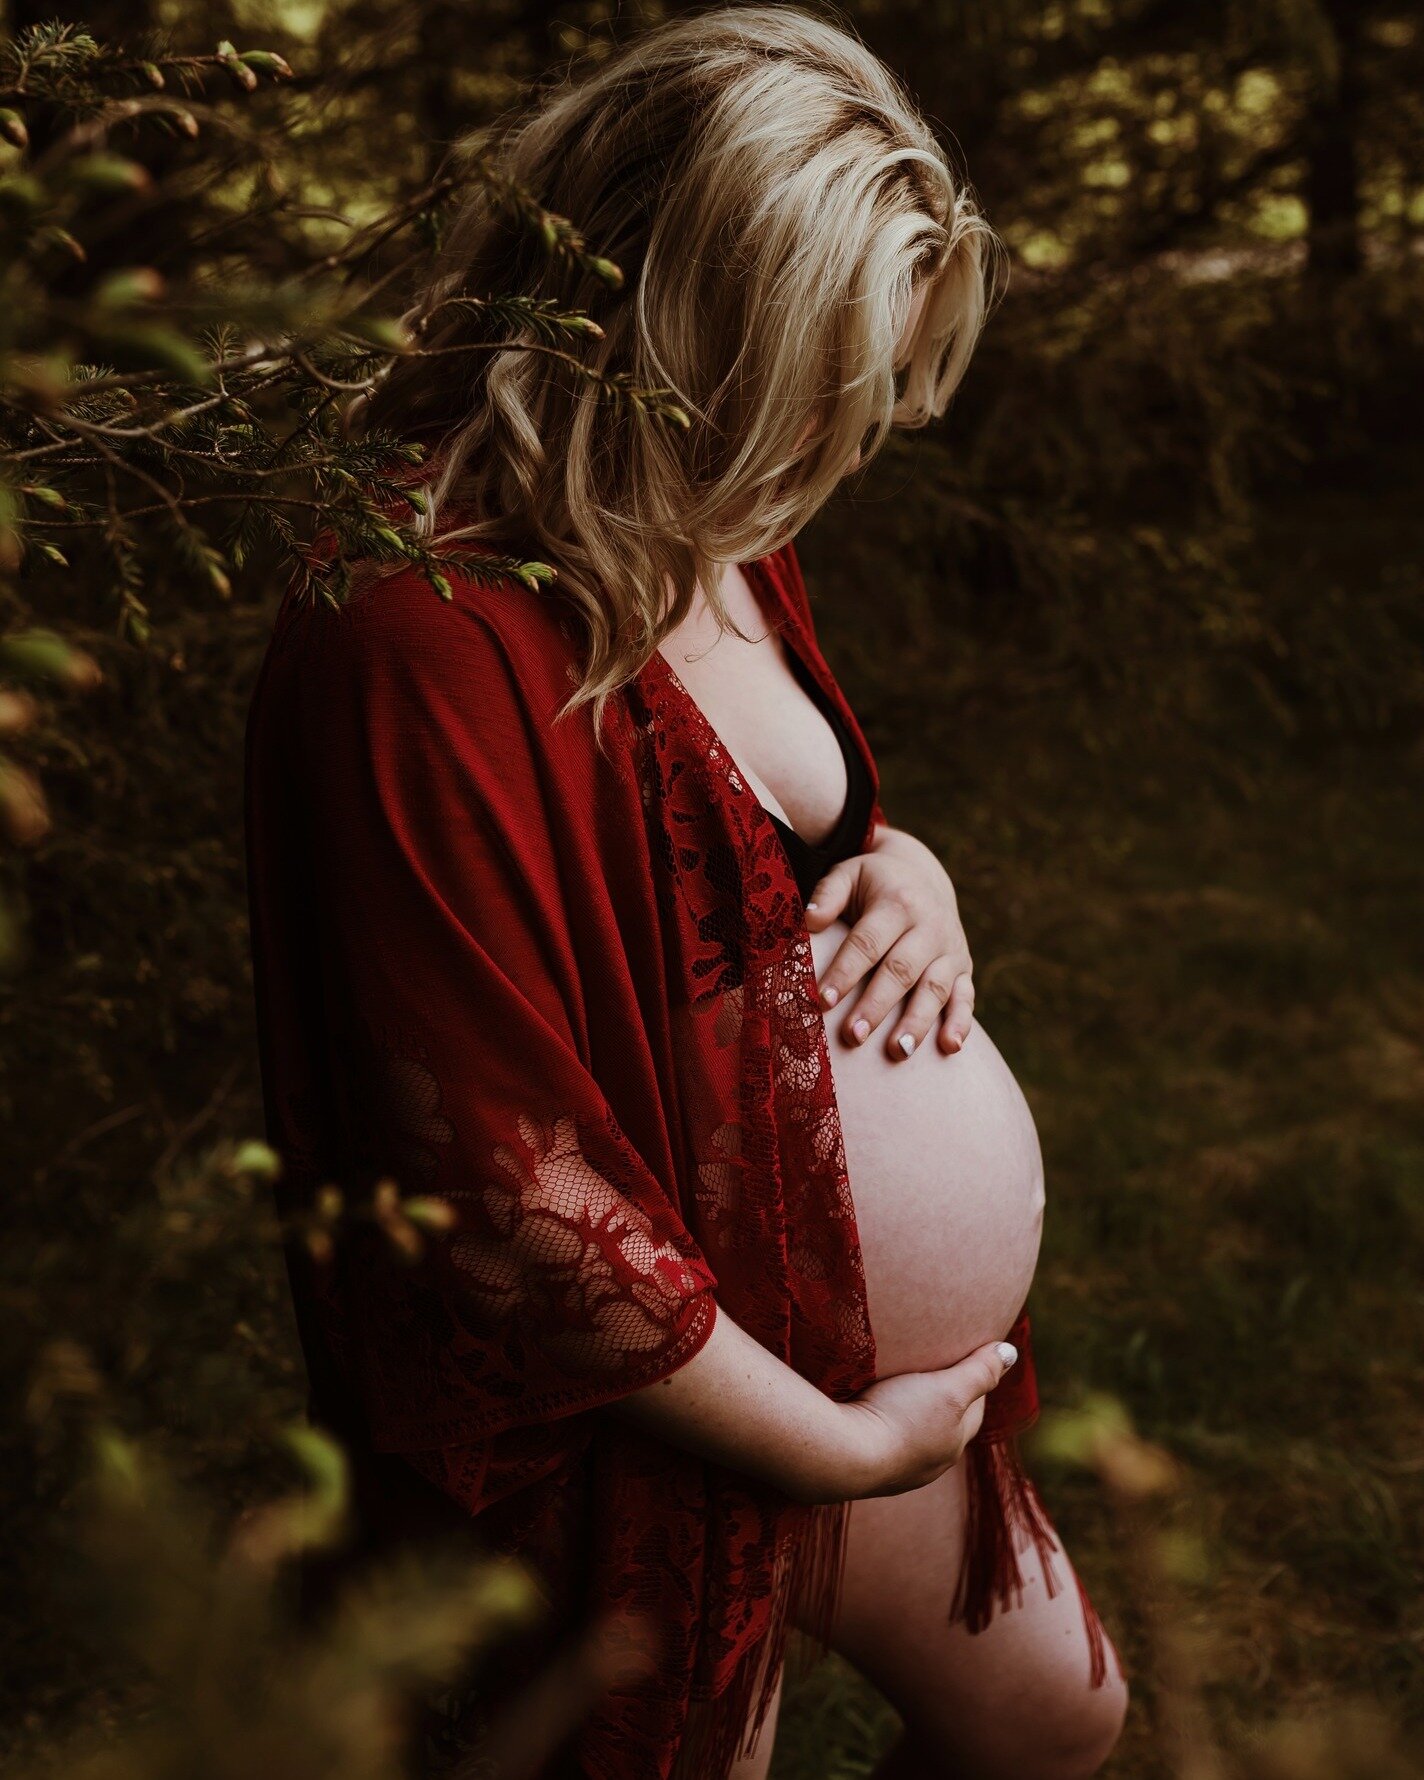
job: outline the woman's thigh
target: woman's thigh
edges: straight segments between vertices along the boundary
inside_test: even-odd
[[[926,1487],[899,1495],[855,1501],[850,1512],[843,1592],[834,1646],[883,1694],[905,1722],[907,1737],[960,1780],[1071,1780],[1094,1773],[1118,1738],[1128,1697],[1116,1651],[1108,1640],[1108,1678],[1098,1690],[1090,1686],[1089,1651],[1074,1573],[1060,1542],[1052,1558],[1058,1591],[1050,1598],[1034,1545],[1019,1555],[1025,1588],[1022,1605],[996,1612],[987,1628],[974,1635],[948,1618],[962,1547],[965,1501],[963,1470],[956,1466]]]

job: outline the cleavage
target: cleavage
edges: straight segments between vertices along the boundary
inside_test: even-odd
[[[729,597],[733,617],[756,642],[745,642],[729,632],[718,637],[709,615],[695,634],[690,620],[663,642],[662,651],[769,814],[781,817],[809,846],[818,846],[831,837],[843,813],[850,789],[844,756],[832,724],[800,682],[789,659],[791,648],[776,637],[748,588],[751,609]]]

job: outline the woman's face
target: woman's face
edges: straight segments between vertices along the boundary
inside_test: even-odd
[[[895,363],[897,367],[907,358],[910,345],[928,294],[928,284],[922,280],[915,287],[911,304],[902,330],[896,344]],[[860,450],[858,446],[844,467],[843,475],[849,475],[859,467],[861,459]],[[812,418],[804,428],[798,444],[805,442],[815,429],[815,422]]]

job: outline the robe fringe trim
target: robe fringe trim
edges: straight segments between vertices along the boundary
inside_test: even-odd
[[[1049,1599],[1063,1586],[1053,1559],[1059,1548],[1042,1499],[1024,1466],[1016,1435],[1008,1433],[992,1439],[976,1437],[965,1450],[966,1520],[963,1559],[949,1615],[951,1622],[962,1621],[971,1635],[986,1628],[996,1610],[1022,1606],[1025,1581],[1018,1557],[1029,1541],[1036,1547]],[[1105,1684],[1107,1673],[1104,1627],[1081,1579],[1076,1577],[1089,1653],[1089,1682],[1094,1689]]]
[[[829,1651],[838,1609],[845,1562],[850,1502],[811,1505],[805,1510],[800,1537],[778,1556],[773,1606],[765,1633],[744,1654],[727,1686],[712,1699],[701,1699],[694,1690],[677,1755],[668,1780],[722,1780],[739,1757],[755,1753],[785,1665],[789,1676],[797,1679]],[[806,1635],[787,1651],[793,1626]]]

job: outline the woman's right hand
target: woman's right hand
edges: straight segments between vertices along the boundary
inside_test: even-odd
[[[952,1366],[934,1371],[910,1372],[877,1380],[857,1397],[840,1406],[847,1438],[844,1474],[825,1479],[825,1494],[814,1499],[841,1500],[901,1494],[928,1484],[957,1463],[984,1420],[984,1398],[1017,1360],[1017,1350],[1009,1342],[990,1342]]]
[[[839,1402],[779,1359],[717,1305],[711,1329],[693,1356],[670,1374],[611,1402],[606,1409],[693,1453],[765,1479],[802,1503],[824,1503],[903,1493],[930,1482],[956,1463],[984,1419],[983,1399],[1018,1357],[1008,1342],[988,1342],[951,1367],[880,1378],[851,1401]]]

